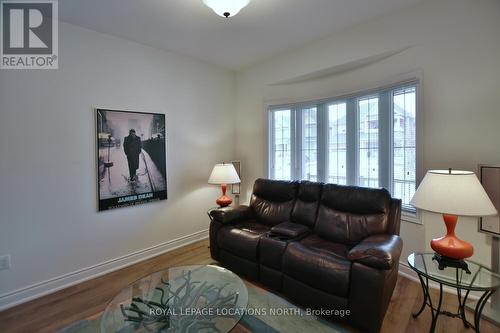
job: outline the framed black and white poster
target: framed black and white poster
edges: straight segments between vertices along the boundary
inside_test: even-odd
[[[496,209],[500,212],[500,166],[479,165],[479,177],[482,184],[485,190]],[[479,231],[497,236],[500,236],[500,219],[498,215],[496,216],[481,217],[479,221]]]
[[[100,211],[167,199],[166,139],[165,114],[124,111],[96,108],[96,125],[98,209]]]

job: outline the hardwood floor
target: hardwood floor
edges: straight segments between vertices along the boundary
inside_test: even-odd
[[[74,322],[87,318],[98,317],[105,307],[108,301],[124,287],[149,273],[173,266],[192,264],[206,264],[212,262],[209,252],[207,239],[186,246],[137,264],[79,284],[4,311],[0,313],[0,332],[4,333],[17,332],[53,332]],[[415,320],[410,314],[418,308],[423,300],[420,285],[415,282],[403,277],[399,277],[381,332],[386,333],[401,333],[428,332],[431,319],[429,310],[424,310],[420,317]],[[474,332],[470,329],[465,329],[460,320],[440,315],[435,331],[440,333],[459,332]],[[446,310],[455,311],[457,306],[456,295],[446,294],[443,305]],[[500,328],[482,319],[481,328],[482,333],[498,332]],[[432,297],[437,297],[435,290]]]
[[[413,318],[412,313],[418,311],[423,301],[423,297],[420,284],[405,277],[399,276],[398,281],[382,326],[381,332],[385,333],[400,332],[410,333],[423,332],[428,332],[431,324],[431,313],[427,307],[418,318]],[[464,327],[461,320],[457,318],[453,318],[443,315],[439,315],[435,331],[437,333],[471,333],[475,331],[470,328],[468,329]],[[455,313],[457,311],[458,303],[456,294],[444,293],[442,310]],[[500,328],[488,321],[483,319],[480,324],[481,333],[500,332]],[[437,301],[439,298],[439,291],[435,289],[430,290],[432,299]],[[473,312],[467,311],[467,317],[470,322],[473,322]]]
[[[152,272],[173,266],[192,264],[206,264],[212,262],[208,248],[208,240],[197,242],[131,266],[79,284],[15,307],[0,312],[0,333],[21,332],[38,333],[53,332],[74,322],[90,317],[103,311],[110,299],[122,289],[134,281]]]

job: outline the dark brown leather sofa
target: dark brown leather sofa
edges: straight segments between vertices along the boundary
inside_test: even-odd
[[[365,332],[378,332],[384,317],[397,280],[399,259],[402,248],[402,241],[399,235],[401,201],[392,198],[387,190],[325,184],[305,181],[293,182],[259,179],[255,182],[249,206],[240,206],[234,209],[218,209],[211,212],[212,221],[210,227],[210,249],[212,257],[236,273],[259,282],[277,291],[298,304],[317,310],[350,310],[350,315],[344,317],[332,316],[334,320],[344,320]]]

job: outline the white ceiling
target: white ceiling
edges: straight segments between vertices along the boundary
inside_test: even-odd
[[[421,0],[251,0],[250,4],[237,15],[228,19],[219,17],[199,0],[60,0],[60,20],[97,31],[124,38],[157,48],[166,50],[193,57],[230,69],[240,69],[282,52],[299,47],[312,41],[320,39],[338,30],[381,14],[413,4]]]

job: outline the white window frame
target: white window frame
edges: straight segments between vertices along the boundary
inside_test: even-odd
[[[275,134],[273,130],[274,128],[274,117],[272,117],[272,111],[285,111],[290,110],[291,114],[290,119],[290,129],[291,133],[290,138],[291,162],[291,178],[295,180],[295,170],[298,168],[296,162],[296,154],[294,153],[296,150],[296,140],[293,135],[295,132],[295,113],[293,109],[287,106],[283,106],[274,108],[268,111],[268,150],[267,177],[271,179],[274,174],[274,167],[275,163],[272,145],[274,143],[275,137],[274,139]]]
[[[359,115],[359,99],[377,95],[379,99],[379,187],[384,187],[393,193],[393,141],[393,104],[392,91],[413,85],[416,90],[416,182],[416,187],[421,182],[422,173],[421,121],[422,117],[421,102],[422,98],[421,79],[420,74],[396,81],[348,94],[330,94],[334,97],[311,99],[306,102],[298,102],[282,104],[270,102],[265,104],[268,120],[268,140],[267,144],[268,158],[266,162],[269,179],[273,174],[274,157],[272,146],[274,141],[272,112],[280,110],[291,110],[291,180],[301,180],[301,137],[299,132],[301,128],[301,114],[298,110],[310,107],[317,107],[317,136],[318,144],[317,149],[318,181],[327,181],[327,154],[322,153],[327,151],[328,137],[328,105],[346,102],[347,147],[346,159],[347,165],[354,166],[346,169],[347,184],[357,184],[359,173],[359,137],[358,133]],[[409,222],[421,224],[416,211],[409,209],[402,209],[402,220]],[[381,98],[381,94],[387,94],[386,98]],[[380,105],[384,103],[389,103],[389,105]]]

